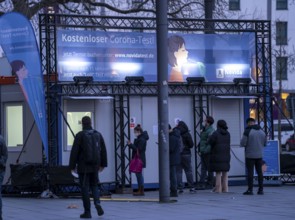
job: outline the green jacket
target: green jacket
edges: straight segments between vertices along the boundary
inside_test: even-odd
[[[200,153],[205,154],[210,153],[211,151],[211,147],[208,143],[208,139],[211,134],[215,131],[213,127],[211,126],[213,125],[211,125],[207,127],[201,132],[200,137],[199,149]]]

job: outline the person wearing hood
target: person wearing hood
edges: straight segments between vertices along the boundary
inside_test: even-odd
[[[194,145],[191,134],[190,133],[188,127],[185,122],[181,121],[179,121],[177,125],[174,129],[179,131],[178,132],[180,133],[181,137],[181,147],[180,151],[181,157],[181,162],[179,166],[177,168],[177,181],[179,189],[179,193],[183,193],[183,188],[184,188],[182,180],[182,170],[186,171],[185,172],[188,185],[188,189],[189,188],[191,193],[195,193],[196,191],[195,192],[193,177],[191,159],[191,149]]]
[[[265,132],[261,129],[259,125],[255,124],[255,119],[249,117],[246,121],[247,125],[240,143],[241,147],[245,147],[245,153],[247,173],[247,177],[248,187],[247,191],[242,194],[247,195],[253,195],[253,184],[254,166],[258,175],[258,184],[259,186],[257,194],[259,195],[263,195],[264,194],[263,189],[263,174],[262,170],[263,160],[262,161],[264,148],[266,145],[267,140]]]
[[[132,158],[134,158],[138,151],[141,161],[142,159],[143,164],[143,168],[147,167],[146,166],[146,149],[147,141],[149,138],[147,131],[143,131],[142,127],[138,124],[134,129],[134,134],[136,138],[135,137],[134,143],[131,143],[131,141],[129,139],[127,143],[128,145],[132,150]],[[143,172],[139,172],[141,173],[136,173],[136,175],[138,186],[138,191],[132,194],[135,196],[144,196],[144,181]]]
[[[212,172],[216,172],[216,176],[215,187],[213,191],[217,193],[226,192],[228,192],[228,172],[230,169],[230,157],[231,159],[230,150],[230,134],[228,131],[228,129],[226,121],[222,120],[218,120],[217,125],[217,130],[213,132],[213,134],[209,137],[208,141],[208,145],[209,143],[211,147],[210,164],[210,171]]]
[[[180,155],[181,141],[181,137],[179,131],[176,129],[173,130],[169,124],[169,155],[170,175],[170,197],[176,197],[178,196],[177,191],[177,166],[181,165],[180,164],[180,159],[181,161]]]

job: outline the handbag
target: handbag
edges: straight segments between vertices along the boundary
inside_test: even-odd
[[[140,173],[142,172],[143,164],[142,160],[140,158],[138,148],[137,151],[135,155],[130,162],[129,167],[129,171],[133,173]]]

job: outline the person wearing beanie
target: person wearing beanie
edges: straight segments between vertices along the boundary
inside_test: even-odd
[[[200,141],[198,145],[198,149],[200,154],[201,160],[201,171],[200,184],[198,188],[199,189],[204,189],[209,188],[209,189],[213,187],[213,173],[209,171],[210,159],[211,146],[208,143],[208,139],[210,136],[214,131],[213,125],[214,123],[214,118],[211,116],[207,116],[204,122],[205,123],[200,135]]]
[[[210,167],[209,167],[211,172],[216,172],[216,176],[215,187],[213,191],[214,192],[219,193],[224,192],[228,192],[228,172],[230,169],[230,157],[231,159],[230,150],[230,134],[228,131],[228,129],[226,121],[222,120],[218,120],[217,125],[217,129],[209,138],[208,143],[210,144],[211,148],[210,163]]]

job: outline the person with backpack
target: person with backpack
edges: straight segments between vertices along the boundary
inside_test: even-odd
[[[135,139],[133,144],[129,139],[127,142],[128,146],[132,149],[132,158],[134,158],[136,154],[139,154],[139,156],[143,164],[143,168],[147,167],[146,166],[146,149],[147,141],[149,138],[147,131],[143,131],[143,130],[140,124],[138,124],[134,129],[134,134],[136,138]],[[136,173],[136,175],[138,186],[138,191],[133,193],[134,196],[144,196],[144,181],[143,172],[138,172],[140,173]]]
[[[99,216],[103,215],[104,212],[100,204],[100,195],[98,187],[98,172],[101,172],[107,165],[107,153],[105,144],[102,134],[92,128],[91,123],[91,118],[88,116],[84,116],[82,119],[82,131],[78,132],[75,137],[71,152],[69,166],[73,173],[77,169],[78,174],[81,188],[82,200],[83,201],[84,213],[80,215],[80,218],[91,218],[91,214],[89,189],[91,189],[95,207]]]
[[[200,183],[198,188],[196,189],[204,189],[209,188],[210,190],[213,186],[213,174],[214,173],[209,170],[210,163],[210,159],[211,147],[209,143],[208,144],[208,140],[210,136],[214,132],[214,128],[213,127],[214,121],[213,117],[209,116],[207,116],[205,121],[203,122],[205,123],[200,135],[200,141],[198,145],[198,149],[200,154],[201,160],[201,170]]]
[[[182,170],[186,171],[185,172],[186,177],[189,190],[191,193],[195,193],[196,191],[194,187],[193,175],[192,171],[191,156],[191,149],[194,145],[192,137],[189,131],[188,127],[184,121],[179,121],[177,125],[174,129],[176,130],[180,133],[181,137],[181,147],[180,152],[181,156],[181,160],[180,164],[177,168],[177,180],[179,191],[179,193],[183,193],[184,186],[182,180]]]
[[[1,135],[0,136],[0,220],[2,220],[2,186],[4,178],[6,168],[6,164],[8,156],[7,146],[6,145],[5,141]]]

